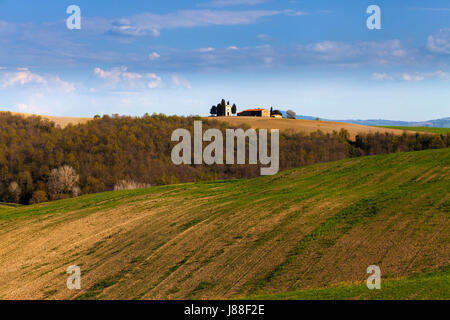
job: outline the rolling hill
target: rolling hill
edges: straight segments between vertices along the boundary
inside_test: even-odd
[[[402,130],[412,131],[421,132],[427,132],[431,133],[440,134],[444,135],[450,133],[450,128],[427,127],[407,127],[389,126],[385,126],[385,128],[395,129]]]
[[[70,124],[74,125],[87,123],[89,121],[93,119],[91,118],[75,117],[64,117],[54,116],[42,115],[23,113],[4,111],[0,111],[0,113],[3,113],[7,112],[12,114],[13,115],[20,115],[26,117],[39,116],[43,118],[51,121],[63,128]]]
[[[439,128],[450,128],[450,116],[445,118],[425,121],[398,121],[394,120],[374,119],[363,120],[355,119],[337,120],[321,119],[325,121],[337,122],[341,122],[361,125],[368,126],[393,127],[416,127]],[[300,115],[296,115],[296,119],[303,120],[314,120],[318,117]],[[288,117],[286,111],[281,111],[284,117]]]
[[[351,138],[360,133],[365,134],[379,132],[388,132],[396,134],[402,134],[405,130],[390,128],[381,128],[373,127],[357,124],[328,121],[294,120],[286,119],[279,119],[244,117],[216,117],[212,118],[229,123],[230,125],[237,126],[245,124],[252,128],[257,129],[264,128],[269,129],[292,130],[298,132],[310,133],[319,130],[323,131],[325,133],[331,133],[334,131],[339,131],[343,128],[349,131]],[[42,115],[37,115],[12,112],[10,113],[14,115],[21,115],[27,117],[34,116],[38,116],[51,121],[63,128],[70,124],[74,125],[87,123],[92,120],[92,118],[70,117],[61,117]],[[208,119],[213,119],[209,117]]]
[[[445,118],[425,121],[415,121],[410,122],[408,121],[404,121],[382,120],[383,119],[377,120],[335,120],[338,121],[373,126],[392,126],[413,127],[417,127],[440,128],[450,128],[450,116]]]
[[[379,132],[383,133],[387,132],[399,135],[403,134],[406,131],[410,133],[415,132],[401,129],[374,127],[356,124],[339,122],[315,120],[285,119],[258,118],[256,117],[213,117],[215,119],[226,122],[234,126],[243,125],[247,125],[255,129],[263,129],[261,128],[269,129],[292,130],[296,132],[302,132],[311,133],[320,130],[325,133],[332,133],[334,130],[338,132],[342,129],[346,129],[353,139],[358,134],[366,134]]]
[[[447,266],[434,272],[420,273],[412,276],[395,279],[384,279],[382,286],[382,290],[375,290],[371,291],[367,289],[366,283],[362,282],[347,284],[340,284],[327,288],[310,289],[285,293],[277,294],[244,297],[249,300],[347,300],[351,299],[380,300],[401,300],[407,298],[409,299],[420,300],[428,299],[437,300],[449,299],[450,268]]]
[[[442,282],[439,291],[413,293],[418,281],[438,281],[422,274],[446,270],[450,260],[450,230],[449,226],[450,200],[450,149],[442,149],[349,159],[285,171],[275,176],[251,179],[171,185],[139,190],[111,192],[17,208],[0,207],[0,299],[206,299],[247,297],[304,298],[317,296],[316,291],[329,292],[320,297],[356,298],[367,299],[372,298],[359,283],[367,279],[366,268],[373,264],[379,265],[391,295],[401,299],[420,298],[450,298],[449,281]],[[80,266],[82,273],[82,290],[72,292],[66,288],[66,270],[71,264]],[[408,286],[408,291],[394,288]],[[445,280],[448,276],[438,275]]]

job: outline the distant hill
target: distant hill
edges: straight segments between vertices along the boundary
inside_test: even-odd
[[[389,128],[393,129],[410,131],[423,132],[435,133],[438,134],[445,135],[449,133],[450,133],[450,128],[432,127],[411,127],[387,126],[384,128]]]
[[[368,126],[389,126],[412,127],[427,127],[446,128],[450,128],[450,117],[445,118],[426,121],[414,122],[402,121],[386,120],[380,119],[358,120],[350,119],[344,120],[320,119],[324,121],[340,122],[356,124]],[[297,115],[296,118],[302,120],[314,120],[317,118],[312,116]],[[282,111],[283,117],[287,117],[286,111]]]
[[[417,298],[449,299],[450,281],[444,271],[449,262],[450,249],[448,245],[450,201],[448,194],[450,158],[450,149],[444,149],[349,159],[285,171],[275,176],[252,179],[183,184],[128,191],[119,191],[88,195],[77,198],[16,208],[0,208],[0,299],[212,299],[279,294],[275,298],[307,298],[373,299],[378,298],[412,299]],[[366,268],[374,263],[381,268],[382,290],[369,291],[363,284],[367,277]],[[65,269],[71,265],[80,266],[82,274],[82,290],[67,290]],[[312,288],[329,288],[344,283],[344,288],[327,289],[324,294],[302,290]],[[430,276],[424,276],[428,272],[439,272]],[[392,281],[405,277],[405,282]],[[354,282],[362,285],[349,287]]]
[[[358,124],[372,126],[389,126],[412,127],[423,127],[446,128],[450,128],[450,117],[446,118],[419,122],[395,121],[387,120],[333,120],[339,122],[344,122]]]
[[[399,135],[403,134],[405,130],[392,128],[382,128],[371,126],[366,126],[352,123],[348,123],[333,121],[315,121],[315,118],[311,117],[305,117],[306,119],[299,119],[295,121],[288,119],[279,119],[255,117],[215,117],[215,119],[229,123],[231,125],[247,125],[253,128],[258,129],[262,128],[269,129],[292,130],[298,132],[302,132],[311,133],[320,130],[326,133],[331,133],[335,131],[339,132],[342,128],[348,131],[352,139],[359,134],[373,134],[377,132],[382,133],[388,132],[394,134]],[[414,131],[409,132],[414,134]]]

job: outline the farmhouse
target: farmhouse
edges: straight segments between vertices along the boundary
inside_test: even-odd
[[[270,117],[270,111],[266,109],[248,109],[238,113],[238,116],[257,117]]]

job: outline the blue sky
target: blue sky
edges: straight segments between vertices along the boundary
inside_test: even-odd
[[[44,0],[38,1],[0,0],[0,110],[68,116],[89,116],[114,113],[140,115],[149,112],[185,115],[194,114],[207,115],[210,107],[223,97],[237,104],[239,109],[254,107],[275,107],[283,110],[292,109],[299,114],[338,119],[360,119],[425,120],[450,116],[450,2],[441,0],[427,1],[300,0],[296,1],[257,0],[149,1],[140,0],[126,1]],[[74,4],[81,8],[81,30],[69,30],[66,26],[66,7]],[[381,9],[382,30],[369,30],[366,25],[368,5],[378,5]]]

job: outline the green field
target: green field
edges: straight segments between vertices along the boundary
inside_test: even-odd
[[[340,284],[333,287],[327,288],[312,289],[294,292],[246,297],[245,299],[254,300],[357,300],[403,300],[407,299],[412,300],[435,300],[450,299],[450,268],[448,266],[436,272],[419,274],[409,277],[401,279],[381,279],[381,290],[368,290],[366,283]]]
[[[5,210],[19,207],[22,206],[18,204],[4,203],[0,202],[0,211],[3,210]]]
[[[394,129],[411,131],[424,132],[435,133],[440,134],[444,134],[450,133],[450,128],[445,128],[425,127],[412,127],[392,126],[379,126],[377,127],[383,128],[387,128]]]
[[[277,175],[245,180],[235,180],[171,185],[139,190],[101,193],[36,205],[0,209],[0,299],[210,299],[248,297],[263,297],[279,299],[335,299],[450,299],[447,264],[450,260],[450,194],[450,149],[442,149],[348,159],[281,172]],[[382,269],[383,290],[371,293],[362,285],[367,277],[366,268],[374,263]],[[82,267],[83,286],[81,291],[67,291],[65,270],[70,264]]]

